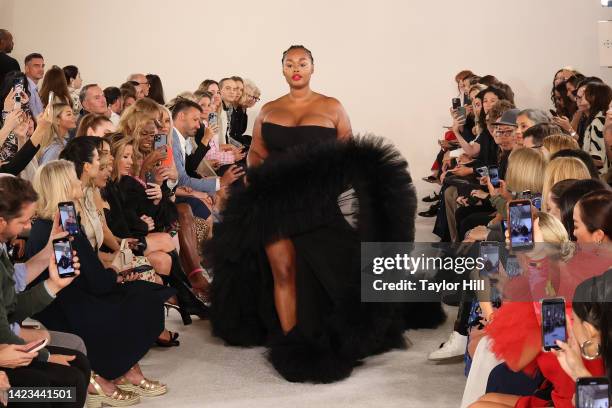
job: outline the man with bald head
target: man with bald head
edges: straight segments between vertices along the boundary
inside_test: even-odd
[[[20,66],[16,59],[13,58],[8,55],[12,52],[14,44],[12,35],[9,31],[4,29],[0,29],[0,84],[3,83],[5,75],[9,72],[14,71],[21,71]]]
[[[127,79],[127,81],[132,81],[138,83],[138,85],[134,85],[141,90],[141,92],[137,92],[137,95],[142,93],[143,97],[147,97],[149,93],[150,85],[145,75],[141,73],[137,73],[135,74],[131,74]]]

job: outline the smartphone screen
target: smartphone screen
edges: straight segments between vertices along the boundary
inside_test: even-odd
[[[542,341],[544,350],[549,351],[552,349],[559,349],[556,343],[556,339],[565,342],[567,341],[566,330],[566,325],[565,302],[563,298],[555,298],[553,299],[544,299],[542,302],[542,308],[541,312],[542,320]]]
[[[156,134],[154,137],[154,149],[157,150],[167,145],[167,135],[163,134]]]
[[[217,113],[213,112],[211,112],[208,117],[208,123],[209,127],[211,127],[217,125]]]
[[[497,166],[496,166],[489,166],[488,169],[488,174],[490,178],[491,184],[496,188],[500,187],[499,170]]]
[[[476,171],[479,175],[480,177],[484,177],[489,175],[488,168],[485,166],[483,166],[478,168],[477,167]]]
[[[145,182],[148,184],[156,184],[154,174],[151,172],[147,172],[145,175]]]
[[[532,205],[539,211],[541,211],[542,207],[542,198],[541,194],[533,194],[531,198]]]
[[[76,210],[73,202],[62,202],[58,204],[60,214],[60,218],[63,230],[67,232],[71,235],[75,235],[79,232],[79,228]]]
[[[505,267],[506,275],[512,278],[521,275],[521,267],[518,259],[515,255],[509,254],[506,260]]]
[[[453,98],[452,101],[452,108],[453,110],[457,110],[461,105],[461,102],[460,98]]]
[[[481,271],[481,275],[496,275],[499,271],[499,263],[500,259],[499,252],[499,246],[497,242],[484,241],[480,243],[480,256],[484,265]]]
[[[509,205],[509,217],[508,224],[511,247],[515,249],[529,249],[533,247],[533,221],[531,211],[531,201],[527,200],[519,200],[517,201],[511,201]]]
[[[60,278],[75,276],[75,271],[73,265],[73,257],[72,248],[69,240],[65,239],[53,240],[53,245],[55,258]]]
[[[577,379],[575,397],[576,397],[575,404],[576,408],[609,408],[609,380],[605,377],[584,377]]]
[[[34,344],[29,348],[24,351],[27,353],[28,353],[39,350],[47,344],[47,339],[43,339]]]

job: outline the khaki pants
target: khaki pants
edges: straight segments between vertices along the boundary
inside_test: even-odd
[[[456,225],[455,212],[457,208],[457,201],[458,193],[457,188],[453,186],[448,186],[445,190],[444,198],[446,215],[447,219],[447,224],[450,232],[451,242],[457,242],[457,229]]]

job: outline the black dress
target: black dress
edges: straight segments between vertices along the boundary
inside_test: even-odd
[[[347,377],[360,360],[367,356],[404,346],[403,331],[407,328],[436,327],[445,317],[440,304],[361,303],[360,298],[360,242],[392,242],[413,241],[416,196],[405,161],[396,150],[376,138],[359,138],[344,142],[337,142],[336,129],[317,126],[286,127],[264,122],[261,135],[270,154],[263,164],[248,171],[248,185],[233,188],[212,240],[203,248],[213,270],[211,320],[213,333],[232,345],[249,346],[266,344],[270,349],[268,358],[284,379],[297,382],[332,382]],[[274,282],[264,247],[280,238],[291,238],[296,252],[297,325],[288,335],[282,334],[274,303]],[[345,197],[348,190],[358,202],[357,223],[349,223],[346,212],[339,208],[339,196]]]
[[[145,281],[138,281],[121,284],[116,283],[116,273],[103,267],[88,240],[81,234],[77,234],[72,244],[78,254],[81,266],[80,275],[70,285],[59,292],[56,299],[42,311],[32,317],[42,322],[50,330],[72,333],[81,337],[86,345],[92,370],[107,379],[114,379],[124,374],[140,360],[149,350],[164,328],[164,302],[175,293],[173,289]],[[26,247],[26,257],[30,258],[44,248],[47,244],[52,227],[51,220],[38,219],[34,222]],[[48,271],[44,271],[30,286],[48,278]]]

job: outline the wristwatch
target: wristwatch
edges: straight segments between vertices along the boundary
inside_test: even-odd
[[[577,134],[576,131],[572,130],[570,133],[570,137],[571,136],[575,138]]]

